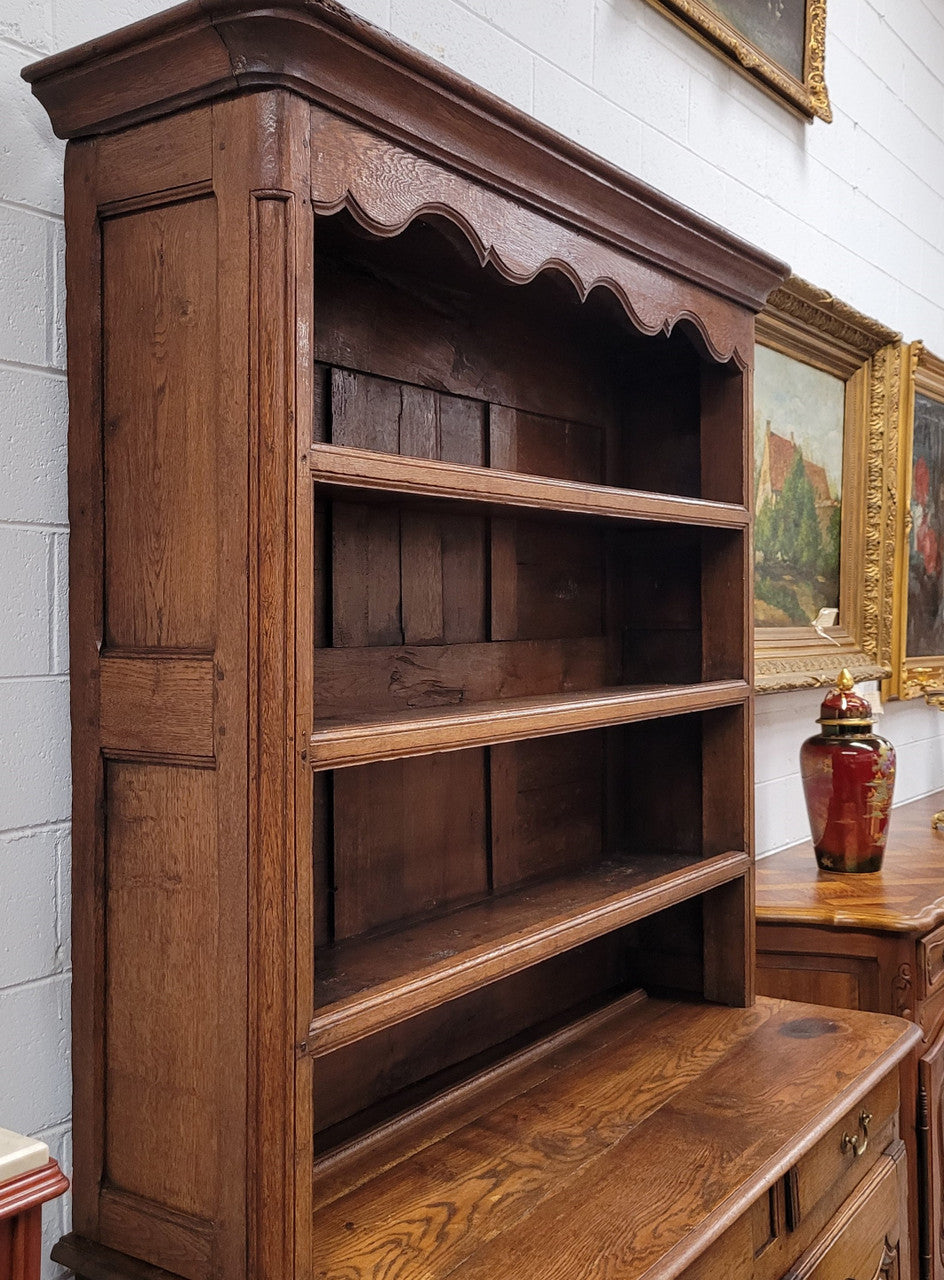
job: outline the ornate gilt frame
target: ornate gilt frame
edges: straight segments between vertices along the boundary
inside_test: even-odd
[[[707,46],[726,55],[737,69],[806,118],[817,117],[828,123],[833,119],[824,77],[826,22],[826,0],[805,0],[806,34],[803,81],[799,80],[774,61],[735,27],[700,0],[648,0],[651,4],[687,30]]]
[[[756,342],[841,378],[845,384],[839,611],[838,625],[820,634],[812,627],[756,628],[755,633],[755,688],[761,693],[832,684],[840,668],[846,665],[857,679],[880,679],[890,674],[899,424],[900,335],[797,277],[791,277],[771,298],[756,322]]]
[[[920,341],[902,346],[902,367],[900,405],[900,436],[898,482],[898,515],[896,529],[894,571],[894,614],[892,674],[884,689],[886,696],[906,699],[923,696],[932,691],[939,693],[944,687],[944,655],[908,657],[907,649],[908,598],[909,594],[909,557],[911,541],[911,501],[915,397],[920,394],[944,404],[944,361],[927,350]]]

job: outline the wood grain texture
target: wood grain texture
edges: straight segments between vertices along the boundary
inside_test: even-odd
[[[742,529],[749,521],[746,508],[740,505],[629,490],[536,476],[524,476],[507,470],[467,467],[430,460],[399,457],[395,459],[353,448],[343,450],[333,445],[317,444],[311,450],[312,474],[321,485],[361,488],[373,491],[446,498],[456,502],[483,504],[496,511],[513,506],[619,519],[649,520]]]
[[[944,803],[944,791],[892,809],[885,860],[881,872],[864,875],[842,875],[818,871],[811,842],[804,842],[757,862],[757,919],[762,922],[805,923],[841,928],[923,933],[944,923],[944,834],[930,829],[930,818]]]
[[[558,696],[508,698],[455,709],[417,711],[392,717],[381,715],[366,716],[337,725],[324,724],[311,737],[310,758],[314,768],[331,768],[377,760],[583,730],[739,704],[746,698],[747,684],[732,680],[689,686],[609,689],[596,693],[562,694]]]
[[[905,1183],[902,1146],[899,1142],[876,1166],[816,1243],[784,1275],[783,1280],[847,1280],[851,1277],[865,1277],[869,1280],[896,1280],[909,1274],[907,1236],[903,1238],[900,1208]]]
[[[174,1276],[164,1269],[139,1260],[125,1253],[114,1250],[74,1233],[69,1233],[58,1241],[52,1251],[52,1259],[73,1271],[84,1280],[175,1280]]]
[[[741,1213],[756,1199],[843,1113],[837,1100],[864,1097],[898,1053],[880,1026],[824,1106],[795,1060],[788,1095],[747,1105],[750,1149],[711,1142],[769,1073],[762,1051],[723,1068],[724,1049],[751,1040],[766,1014],[676,1004],[621,1029],[614,1057],[607,1013],[590,1026],[572,1020],[638,981],[637,969],[695,996],[750,999],[749,739],[746,442],[753,318],[782,267],[322,0],[261,8],[245,0],[202,0],[31,72],[60,129],[95,139],[73,145],[68,168],[71,395],[77,879],[77,1232],[58,1252],[86,1280],[303,1280],[319,1272],[311,1241],[337,1261],[369,1233],[352,1279],[419,1228],[428,1170],[460,1203],[458,1216],[426,1228],[431,1258],[394,1256],[430,1280],[441,1261],[515,1275],[558,1219],[591,1230],[570,1173],[600,1175],[604,1227],[594,1267],[618,1257],[629,1208],[645,1207],[640,1247],[666,1275],[680,1271]],[[312,1236],[313,1195],[332,1212],[352,1194],[374,1207]],[[665,1156],[671,1205],[652,1213],[642,1168]],[[643,1125],[648,1135],[625,1188],[623,1139]],[[311,1180],[316,1126],[330,1157]],[[552,1027],[559,1036],[550,1055],[532,1042]],[[397,1235],[373,1235],[384,1213]],[[466,1107],[468,1145],[453,1121]]]
[[[214,750],[214,671],[212,659],[119,656],[105,654],[101,663],[101,743],[105,754],[127,756],[200,757],[212,762]]]
[[[98,149],[97,199],[100,207],[142,198],[155,200],[159,192],[169,192],[206,183],[212,179],[213,162],[211,112],[193,111],[171,120],[160,120],[102,139]],[[141,165],[141,154],[147,155],[147,165]]]
[[[465,705],[501,698],[586,691],[605,685],[604,642],[600,637],[571,640],[526,640],[482,643],[410,646],[379,646],[359,648],[319,648],[315,655],[314,715],[316,723],[321,720],[341,721],[387,710],[392,714],[411,709]]]
[[[128,1241],[135,1240],[138,1252],[145,1253],[150,1260],[186,1280],[205,1280],[213,1275],[216,1268],[214,1229],[211,1223],[193,1216],[177,1213],[152,1200],[146,1200],[106,1186],[102,1192],[100,1200],[101,1240],[107,1246],[127,1247]]]
[[[65,206],[70,228],[66,251],[67,325],[70,357],[69,484],[69,615],[72,782],[72,965],[72,1027],[75,1045],[73,1091],[73,1221],[77,1231],[97,1235],[99,1187],[104,1161],[104,912],[103,761],[100,749],[98,680],[100,651],[103,639],[104,485],[102,425],[102,387],[101,232],[96,207],[97,153],[93,143],[68,149],[65,162]]]
[[[618,927],[744,874],[748,862],[745,854],[734,852],[701,863],[677,856],[644,854],[603,863],[581,874],[573,874],[464,908],[459,912],[376,938],[326,948],[319,956],[319,1008],[309,1030],[308,1050],[317,1054],[474,989]]]
[[[106,635],[111,645],[135,648],[169,647],[211,650],[215,639],[216,576],[215,571],[216,490],[213,430],[216,413],[216,383],[202,373],[202,355],[215,344],[217,319],[215,257],[206,250],[216,241],[216,212],[213,200],[205,198],[110,218],[103,222],[104,394],[105,433]],[[149,500],[141,502],[138,487],[145,486]]]
[[[455,903],[482,896],[489,890],[488,847],[486,829],[486,762],[481,749],[377,764],[362,769],[341,771],[334,779],[333,917],[334,937],[339,940],[391,923],[433,911],[446,911]]]
[[[107,799],[109,818],[107,837],[108,887],[106,904],[108,965],[106,1036],[107,1069],[106,1170],[111,1185],[199,1218],[212,1218],[216,1209],[220,1166],[220,1138],[216,1123],[216,1082],[219,1070],[219,1046],[210,1021],[198,1015],[213,1006],[215,995],[216,930],[219,906],[216,867],[216,831],[208,818],[214,811],[215,777],[209,770],[113,763],[108,768]]]
[[[681,227],[674,204],[635,179],[438,64],[331,5],[282,7],[277,13],[246,4],[209,15],[205,3],[190,3],[165,16],[149,19],[146,26],[34,64],[26,73],[61,136],[74,136],[125,120],[165,113],[200,98],[230,93],[240,85],[281,85],[305,92],[316,101],[348,101],[356,118],[387,121],[394,135],[469,172],[490,172],[496,185],[519,199],[527,191],[531,204],[602,236],[672,272],[680,272],[758,311],[770,290],[785,274],[784,265],[692,214]],[[448,100],[451,110],[436,113],[435,104]]]
[[[562,1058],[525,1062],[516,1086],[476,1115],[474,1095],[416,1135],[400,1130],[372,1150],[373,1169],[316,1213],[317,1264],[326,1277],[381,1275],[391,1240],[398,1240],[400,1274],[432,1280],[461,1268],[463,1276],[605,1276],[675,1276],[740,1215],[741,1211],[850,1110],[916,1039],[900,1022],[851,1013],[824,1020],[821,1010],[764,1001],[751,1011],[691,1008],[650,1003],[615,1014],[608,1037],[592,1020],[585,1044],[570,1042]],[[744,1199],[727,1195],[735,1180]],[[699,1160],[690,1159],[692,1140],[698,1143]]]

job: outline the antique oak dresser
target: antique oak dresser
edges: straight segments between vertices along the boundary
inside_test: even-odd
[[[85,1280],[627,1280],[894,1277],[909,1261],[897,1072],[918,1031],[898,1018],[753,999],[749,429],[754,318],[785,268],[325,0],[193,0],[169,12],[26,71],[66,149],[74,800],[75,1227],[53,1254]]]

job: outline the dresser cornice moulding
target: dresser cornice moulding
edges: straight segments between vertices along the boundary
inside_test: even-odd
[[[707,220],[688,213],[682,222],[677,203],[437,62],[327,0],[285,0],[277,6],[263,6],[250,0],[191,0],[158,15],[30,65],[22,73],[49,114],[57,136],[75,139],[114,131],[245,89],[285,88],[568,224],[617,244],[628,251],[757,312],[786,273],[784,264]]]

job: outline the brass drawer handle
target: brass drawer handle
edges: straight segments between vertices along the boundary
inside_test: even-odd
[[[873,1118],[869,1112],[862,1111],[859,1116],[859,1123],[862,1133],[861,1138],[857,1135],[850,1135],[844,1132],[841,1141],[841,1149],[844,1154],[850,1149],[856,1159],[867,1151],[869,1136],[868,1132],[869,1126]]]

